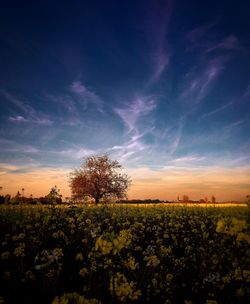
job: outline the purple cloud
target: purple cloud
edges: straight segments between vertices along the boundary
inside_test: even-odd
[[[175,128],[172,133],[168,139],[168,145],[167,143],[168,153],[167,151],[168,156],[170,156],[174,154],[177,150],[180,144],[180,143],[182,136],[184,124],[184,120],[185,119],[181,118],[178,126],[176,130]]]
[[[185,38],[186,41],[189,42],[190,45],[187,47],[187,51],[192,50],[195,48],[203,47],[207,47],[210,46],[210,42],[204,39],[204,38],[208,32],[216,23],[216,21],[215,21],[208,24],[195,28],[190,31],[186,33]]]
[[[17,115],[18,116],[13,116],[9,117],[9,120],[13,122],[22,123],[30,123],[42,125],[52,125],[53,123],[54,122],[49,119],[45,118],[38,118],[40,117],[34,118],[24,118],[23,116]]]
[[[207,158],[203,156],[189,155],[187,156],[185,156],[171,160],[171,162],[179,164],[180,162],[180,164],[184,163],[185,164],[191,162],[200,162],[206,159]]]
[[[127,142],[123,143],[125,144],[113,146],[109,151],[113,154],[115,158],[117,158],[123,162],[123,161],[127,160],[133,156],[134,157],[138,157],[139,155],[138,156],[139,153],[147,148],[147,145],[143,144],[139,139],[139,137],[133,137],[132,139]]]
[[[46,94],[46,98],[55,103],[58,105],[62,106],[71,114],[77,115],[78,113],[75,103],[72,97],[71,97],[67,95],[60,95]]]
[[[212,28],[216,25],[218,20],[215,20],[215,21],[193,29],[185,34],[185,39],[188,43],[189,44],[187,48],[188,51],[192,50],[196,48],[204,48],[206,52],[210,52],[218,49],[223,50],[239,50],[242,48],[240,45],[238,38],[234,35],[232,34],[224,38],[219,42],[215,42],[213,36],[214,38],[214,28],[212,34]]]
[[[245,120],[241,119],[243,120],[239,120],[226,126],[225,125],[225,130],[226,130],[228,134],[230,134],[232,130],[245,122]]]
[[[152,59],[153,63],[153,72],[150,78],[148,83],[149,85],[158,81],[165,70],[169,63],[170,58],[170,54],[165,51],[161,49],[155,53],[155,54]]]
[[[2,89],[0,89],[0,94],[9,102],[20,110],[27,115],[34,115],[35,113],[35,111],[31,106],[17,98],[8,92]]]
[[[244,98],[249,98],[250,96],[250,84],[246,89],[243,95]]]
[[[217,58],[210,60],[208,63],[201,71],[197,72],[188,73],[186,76],[186,83],[183,91],[180,96],[181,99],[188,99],[188,100],[192,99],[195,104],[201,103],[201,100],[205,98],[211,88],[212,85],[216,80],[224,68],[224,63],[227,59],[224,57],[217,57]]]
[[[89,89],[80,81],[75,81],[70,85],[69,89],[78,99],[85,110],[90,105],[94,105],[97,109],[98,111],[102,113],[103,111],[103,100],[93,91]]]
[[[232,100],[231,102],[227,103],[224,105],[218,108],[217,108],[214,110],[210,112],[206,113],[202,115],[202,118],[208,117],[213,115],[226,109],[233,104]]]
[[[150,97],[141,97],[137,98],[125,108],[114,108],[115,113],[117,113],[122,120],[123,120],[124,124],[128,126],[129,130],[129,132],[133,131],[137,131],[136,124],[141,117],[147,115],[151,112],[156,108],[156,104],[155,100]]]
[[[210,52],[217,49],[230,50],[240,50],[241,48],[239,41],[237,37],[233,35],[230,35],[224,39],[219,43],[214,45],[209,48],[208,48],[207,52]]]
[[[234,165],[236,164],[240,164],[238,165],[242,164],[245,164],[247,160],[248,161],[250,159],[250,155],[243,155],[245,156],[241,156],[233,160],[232,161],[232,162]]]
[[[95,154],[98,152],[95,150],[90,149],[83,147],[78,147],[74,149],[70,149],[59,151],[52,151],[53,154],[60,155],[67,157],[69,157],[75,159],[81,159],[85,157],[89,156],[93,154]]]
[[[3,138],[0,138],[1,150],[3,152],[10,152],[27,153],[36,154],[40,152],[41,151],[37,148],[33,146],[29,145],[21,144],[11,140],[7,140]]]
[[[23,116],[18,115],[20,116],[10,117],[9,118],[10,121],[23,122],[27,122],[27,118],[26,120]]]
[[[146,31],[152,51],[151,52],[152,73],[147,84],[149,86],[158,81],[166,69],[169,63],[171,53],[169,47],[167,40],[169,29],[169,25],[171,18],[174,4],[173,0],[161,2],[151,1],[147,7],[146,22]]]
[[[17,108],[21,113],[22,111],[22,115],[18,115],[12,116],[9,117],[9,121],[20,123],[31,123],[43,125],[50,125],[54,122],[50,119],[44,114],[36,110],[28,104],[17,98],[8,92],[2,89],[0,89],[0,94],[9,102]]]

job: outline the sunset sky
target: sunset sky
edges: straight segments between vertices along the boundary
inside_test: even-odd
[[[218,200],[244,200],[250,189],[250,1],[180,1],[141,0],[111,1],[71,1],[53,0],[20,1],[2,0],[0,6],[0,101],[1,105],[0,134],[0,184],[2,193],[16,194],[17,190],[25,189],[25,195],[41,196],[47,194],[52,186],[57,185],[64,196],[69,196],[68,173],[82,163],[83,158],[89,155],[106,153],[121,163],[133,182],[129,192],[129,198],[176,199],[178,195],[187,194],[192,200],[215,195]]]

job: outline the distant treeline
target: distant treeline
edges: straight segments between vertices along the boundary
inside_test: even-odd
[[[53,204],[51,203],[61,204],[63,203],[62,198],[57,198],[53,201],[48,197],[32,198],[34,197],[15,197],[17,196],[12,197],[8,194],[4,196],[2,195],[0,195],[0,204],[10,204],[14,205],[23,204],[34,204],[32,205],[39,204]]]
[[[35,205],[40,204],[44,205],[55,204],[66,204],[70,205],[79,203],[80,204],[84,203],[89,204],[93,203],[93,200],[89,200],[75,201],[68,197],[63,201],[62,196],[58,195],[50,194],[46,196],[37,198],[33,198],[32,195],[29,197],[20,196],[19,192],[16,196],[12,197],[8,194],[4,196],[5,195],[0,195],[0,204],[12,204],[10,205],[28,204]],[[102,204],[112,203],[117,204],[163,204],[161,203],[168,204],[174,204],[178,203],[183,204],[183,203],[194,204],[220,204],[235,203],[242,204],[239,202],[232,201],[224,202],[217,202],[205,201],[203,198],[198,201],[190,200],[183,201],[185,200],[172,201],[155,199],[146,199],[142,200],[138,199],[133,199],[131,200],[126,199],[113,202],[105,201],[99,203]]]
[[[120,200],[115,203],[120,204],[158,204],[162,203],[169,204],[181,204],[185,203],[192,204],[226,204],[231,203],[246,204],[242,202],[229,201],[225,202],[216,202],[206,201],[202,199],[201,199],[198,201],[191,200],[187,200],[183,201],[184,200],[173,201],[154,199],[137,200],[133,199],[135,200]]]
[[[162,201],[158,199],[148,199],[142,200],[135,199],[131,200],[120,200],[115,203],[122,204],[155,204],[164,203],[162,202],[166,203],[170,203],[167,201]]]

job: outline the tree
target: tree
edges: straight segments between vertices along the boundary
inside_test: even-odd
[[[19,204],[21,201],[21,195],[19,191],[18,190],[16,196],[11,199],[11,203],[14,204]]]
[[[5,197],[5,202],[3,203],[8,204],[9,204],[10,200],[11,200],[11,196],[8,194],[6,194]]]
[[[52,187],[49,193],[46,197],[47,198],[49,203],[52,204],[61,203],[62,201],[62,195],[60,193],[60,189],[58,189],[56,185],[53,187]]]
[[[250,195],[248,195],[246,196],[247,200],[246,202],[248,207],[250,207]]]
[[[0,196],[0,204],[4,204],[5,200],[5,196],[1,195]]]
[[[188,202],[189,200],[189,196],[187,195],[183,195],[183,202]]]
[[[0,204],[3,204],[5,200],[5,197],[2,195],[0,195]],[[2,185],[1,187],[0,185],[0,192],[3,188]]]
[[[211,201],[214,205],[216,203],[216,199],[214,195],[212,195],[211,200]]]
[[[89,197],[93,198],[97,205],[101,200],[110,199],[120,199],[125,198],[129,186],[131,182],[129,177],[121,172],[122,167],[117,160],[111,160],[106,154],[101,156],[90,156],[86,158],[84,162],[79,169],[75,169],[70,176],[70,187],[72,192],[73,198],[79,199],[83,199]]]

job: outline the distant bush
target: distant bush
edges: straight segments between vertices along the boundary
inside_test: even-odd
[[[5,196],[1,195],[0,196],[0,204],[4,204],[5,200]]]

